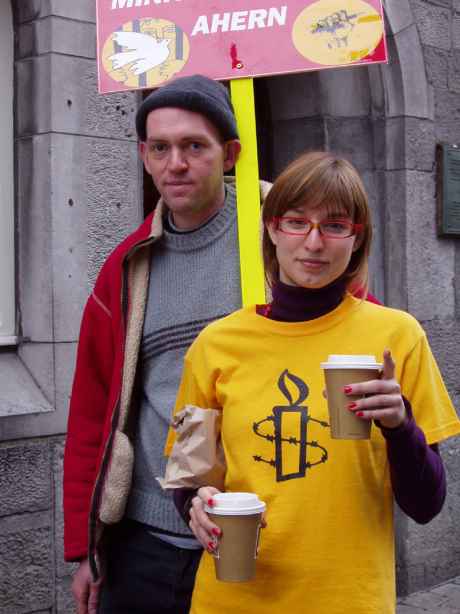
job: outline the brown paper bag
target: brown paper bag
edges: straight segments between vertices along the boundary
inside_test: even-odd
[[[220,410],[210,409],[205,409],[195,406],[188,405],[175,416],[171,426],[176,432],[176,438],[167,465],[164,478],[157,478],[163,489],[192,488],[196,489],[202,486],[213,486],[223,491],[226,468],[225,459],[220,435],[222,414]]]

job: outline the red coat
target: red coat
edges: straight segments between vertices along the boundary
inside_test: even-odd
[[[148,262],[150,253],[149,245],[161,234],[161,207],[157,207],[156,211],[148,217],[140,227],[116,248],[106,261],[97,279],[94,290],[87,302],[82,319],[71,399],[64,459],[64,527],[65,559],[69,561],[82,559],[95,550],[100,505],[114,450],[113,440],[115,432],[120,427],[122,388],[122,382],[128,374],[125,359],[126,330],[130,320],[130,297],[133,285],[131,279],[140,261]],[[135,370],[136,363],[130,365],[129,371]]]

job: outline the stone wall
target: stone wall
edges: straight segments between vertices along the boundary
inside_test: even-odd
[[[17,348],[5,348],[0,351],[0,608],[1,614],[66,614],[74,611],[69,588],[73,565],[63,563],[62,474],[63,450],[70,388],[80,321],[85,300],[104,258],[142,219],[140,168],[138,160],[133,115],[138,104],[138,95],[133,93],[102,96],[97,93],[96,70],[95,0],[14,0],[12,4],[15,33],[15,132],[18,298],[21,342]]]
[[[410,0],[413,22],[417,29],[423,55],[425,75],[432,107],[430,120],[418,125],[415,133],[406,130],[405,142],[412,152],[411,157],[414,161],[423,154],[424,161],[410,171],[410,182],[406,197],[406,213],[407,235],[406,263],[408,310],[420,320],[426,331],[455,406],[460,411],[460,359],[456,351],[460,341],[460,293],[460,239],[437,238],[435,228],[435,189],[436,169],[434,148],[436,143],[460,143],[460,2],[456,0]],[[441,445],[441,451],[446,466],[448,482],[448,496],[443,512],[427,527],[420,527],[406,519],[400,518],[399,546],[400,550],[399,592],[411,592],[436,583],[460,573],[460,526],[458,522],[460,510],[460,444],[458,438]]]

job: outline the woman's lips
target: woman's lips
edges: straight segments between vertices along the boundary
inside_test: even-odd
[[[299,261],[303,267],[316,270],[323,268],[327,263],[327,262],[319,260],[311,259],[300,259]]]

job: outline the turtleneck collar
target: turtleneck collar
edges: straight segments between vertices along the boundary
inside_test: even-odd
[[[346,292],[346,281],[342,276],[323,288],[315,289],[309,289],[301,287],[288,285],[278,280],[272,289],[273,300],[269,308],[265,313],[270,319],[287,322],[298,322],[310,320],[320,317],[334,310],[342,301]]]

